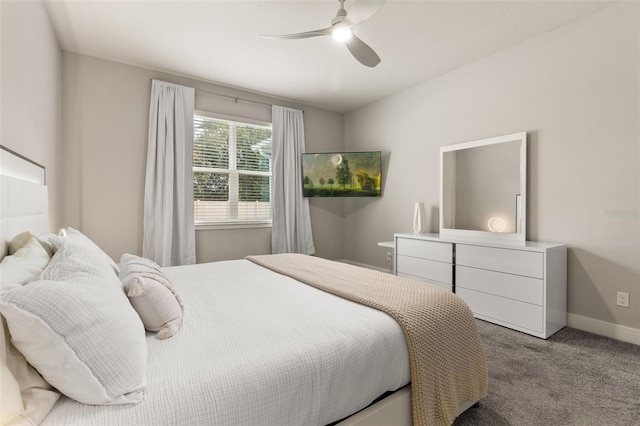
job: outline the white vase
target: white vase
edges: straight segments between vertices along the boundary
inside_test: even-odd
[[[424,206],[424,202],[415,202],[414,212],[413,227],[414,234],[424,233],[426,229],[426,215]]]

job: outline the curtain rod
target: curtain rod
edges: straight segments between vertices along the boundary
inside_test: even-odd
[[[236,103],[241,102],[245,102],[258,104],[265,105],[271,107],[273,106],[273,104],[265,102],[254,100],[228,95],[216,92],[199,89],[195,89],[196,92],[225,98],[233,100]],[[149,83],[153,83],[153,79],[149,79]]]

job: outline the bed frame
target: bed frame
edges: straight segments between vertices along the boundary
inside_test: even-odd
[[[48,193],[46,184],[44,167],[0,145],[0,259],[6,255],[8,242],[16,235],[25,231],[29,231],[36,235],[49,231],[48,216]],[[407,386],[399,390],[336,424],[336,426],[386,426],[392,424],[396,426],[412,426],[411,393],[411,387]],[[469,402],[460,405],[459,414],[476,404],[476,402]]]
[[[337,426],[386,426],[390,425],[399,426],[412,426],[411,391],[411,386],[408,385],[385,398],[369,406],[361,411],[338,423]],[[479,402],[465,402],[459,406],[458,416],[470,408],[478,406]]]

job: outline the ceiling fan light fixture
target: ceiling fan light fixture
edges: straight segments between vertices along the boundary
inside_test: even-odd
[[[343,42],[348,41],[352,36],[352,32],[350,28],[348,27],[337,27],[332,30],[332,35],[334,39]]]
[[[352,20],[347,17],[348,13],[344,8],[344,0],[340,0],[340,8],[328,27],[320,29],[298,33],[279,35],[262,35],[266,38],[290,40],[325,36],[330,35],[337,41],[343,44],[357,61],[366,66],[372,68],[376,66],[382,61],[373,49],[353,33],[353,28],[370,18],[380,7],[387,0],[367,0],[354,4],[361,5],[361,10],[369,10],[360,14],[358,19]]]

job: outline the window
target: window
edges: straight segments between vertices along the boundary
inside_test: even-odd
[[[194,188],[194,213],[196,225],[219,224],[270,224],[272,215],[270,198],[271,190],[271,125],[261,125],[208,117],[194,114],[193,178]]]

